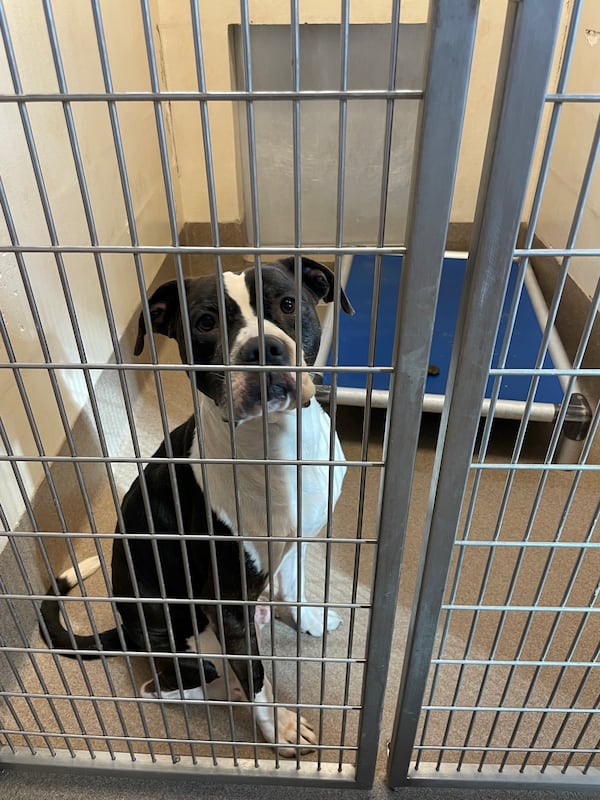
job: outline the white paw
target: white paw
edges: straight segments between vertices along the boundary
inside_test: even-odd
[[[318,607],[304,607],[292,610],[293,616],[297,626],[303,632],[315,637],[322,637],[325,629],[325,609]],[[328,632],[338,629],[342,622],[341,618],[333,609],[328,609],[326,623]]]
[[[229,693],[224,679],[220,678],[207,685],[207,692],[206,694],[201,686],[185,689],[181,692],[177,689],[156,691],[154,681],[150,680],[144,683],[140,688],[140,696],[144,698],[153,699],[162,699],[166,701],[174,702],[185,699],[190,700],[224,700],[241,701],[246,699],[240,684],[235,675],[231,672]]]
[[[176,701],[184,699],[203,700],[205,697],[202,687],[200,686],[189,689],[184,689],[182,693],[179,689],[171,690],[161,690],[157,692],[154,680],[148,680],[140,688],[140,696],[149,699],[162,699],[168,701]]]
[[[276,712],[277,720],[277,738],[275,734],[274,711],[270,709],[268,714],[258,714],[258,720],[264,737],[273,747],[277,747],[278,754],[285,758],[292,758],[312,752],[317,741],[314,731],[302,716],[298,717],[297,713],[286,708],[279,707]],[[293,745],[289,747],[285,745]]]

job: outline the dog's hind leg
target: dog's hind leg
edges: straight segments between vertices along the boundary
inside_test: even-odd
[[[249,626],[245,626],[244,609],[239,606],[228,607],[223,606],[223,630],[226,640],[220,643],[224,652],[231,657],[229,663],[248,699],[253,701],[253,711],[255,719],[266,741],[276,747],[282,757],[293,758],[298,754],[310,753],[317,739],[312,729],[300,714],[283,707],[275,707],[271,684],[264,672],[264,668],[259,656],[256,628],[254,622],[254,608],[248,609]],[[235,655],[244,656],[250,655],[254,658],[235,658]],[[215,622],[215,630],[219,632],[219,626]]]

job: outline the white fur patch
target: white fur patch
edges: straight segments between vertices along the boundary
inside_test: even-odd
[[[236,302],[240,309],[244,320],[244,325],[236,337],[235,342],[230,342],[230,359],[235,364],[235,355],[246,341],[259,335],[259,321],[255,311],[251,305],[244,274],[225,272],[223,276],[224,286],[229,297]],[[275,335],[287,346],[291,363],[295,362],[296,352],[295,342],[280,328],[271,321],[264,318],[262,328],[263,335]]]

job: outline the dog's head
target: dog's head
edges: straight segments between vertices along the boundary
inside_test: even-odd
[[[253,268],[240,273],[223,273],[225,294],[224,301],[226,319],[221,321],[217,280],[213,276],[185,280],[185,285],[194,363],[208,365],[227,364],[222,332],[226,334],[230,365],[242,367],[231,372],[232,401],[235,421],[239,422],[262,414],[261,377],[259,370],[244,371],[243,367],[260,365],[290,367],[290,371],[280,369],[266,372],[264,380],[265,400],[267,412],[293,410],[298,404],[307,405],[315,391],[308,372],[297,373],[296,318],[297,306],[301,304],[301,349],[303,365],[310,366],[314,363],[320,344],[320,324],[315,308],[318,301],[332,302],[334,298],[334,273],[327,267],[307,258],[301,258],[302,280],[301,298],[296,298],[295,258],[289,258],[262,267],[261,274],[264,326],[260,332],[257,296],[257,275]],[[153,331],[177,340],[183,363],[187,360],[177,281],[171,281],[159,287],[148,300]],[[217,403],[225,419],[228,415],[227,381],[222,370],[194,372],[197,389]],[[146,326],[141,314],[134,352],[138,356],[143,348]],[[344,291],[340,289],[341,307],[351,315],[354,311]]]

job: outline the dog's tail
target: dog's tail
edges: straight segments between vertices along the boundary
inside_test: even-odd
[[[59,598],[67,595],[70,590],[79,584],[75,568],[70,568],[55,578],[58,591],[58,596],[51,587],[47,593],[47,598],[41,603],[41,614],[45,625],[40,625],[40,631],[48,647],[56,649],[78,651],[71,654],[67,653],[63,655],[88,659],[100,658],[99,650],[123,650],[122,645],[116,627],[107,631],[99,632],[95,635],[80,635],[71,633],[63,626],[60,616]],[[78,567],[81,578],[85,579],[95,573],[100,566],[100,561],[98,557],[90,557],[79,563]]]

